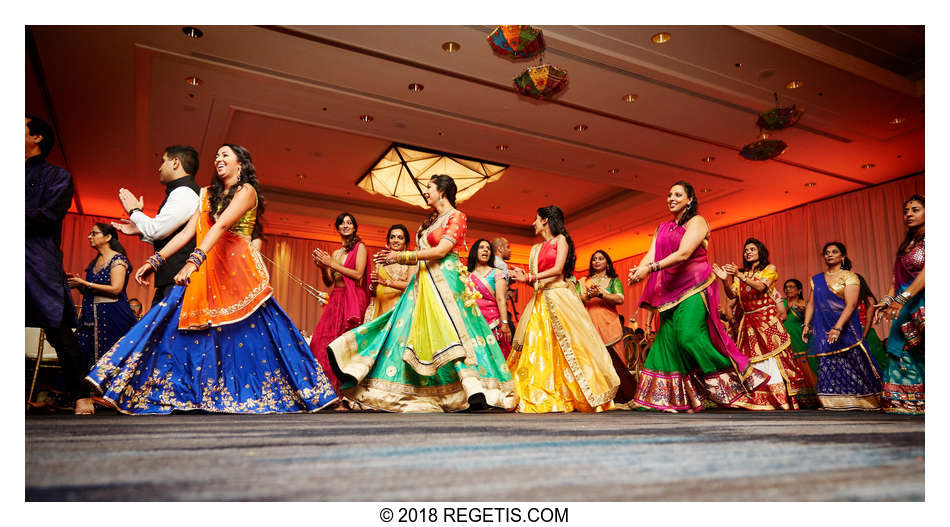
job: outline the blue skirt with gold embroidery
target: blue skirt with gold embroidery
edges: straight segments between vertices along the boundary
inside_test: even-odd
[[[96,363],[86,378],[102,392],[104,398],[121,412],[131,414],[167,414],[175,410],[203,410],[212,412],[243,413],[314,412],[335,401],[338,397],[300,333],[280,306],[272,297],[243,321],[197,331],[178,330],[178,321],[185,287],[177,286],[161,304],[152,309]]]

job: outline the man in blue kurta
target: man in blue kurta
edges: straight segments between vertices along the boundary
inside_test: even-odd
[[[26,115],[25,224],[25,326],[43,328],[47,339],[56,350],[65,378],[66,388],[70,401],[75,401],[75,413],[92,413],[93,407],[88,388],[83,387],[83,378],[86,374],[78,342],[71,328],[76,326],[75,308],[67,286],[62,263],[61,241],[62,223],[72,201],[73,184],[71,175],[66,169],[48,164],[45,158],[54,145],[54,133],[49,124],[35,116]]]

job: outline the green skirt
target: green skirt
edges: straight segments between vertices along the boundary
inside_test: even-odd
[[[730,359],[714,347],[709,335],[707,324],[708,311],[700,292],[689,297],[674,307],[660,313],[660,327],[642,368],[636,396],[631,402],[641,407],[672,412],[701,410],[706,400],[721,406],[743,407],[743,403],[750,400],[749,393],[759,384],[766,382],[767,378],[755,369],[744,381]]]
[[[518,401],[512,377],[498,343],[475,302],[467,271],[454,253],[438,261],[422,262],[403,295],[393,308],[375,319],[344,334],[329,344],[332,365],[342,381],[342,392],[347,399],[364,407],[397,412],[436,412],[465,410],[476,400],[504,409],[513,409]]]

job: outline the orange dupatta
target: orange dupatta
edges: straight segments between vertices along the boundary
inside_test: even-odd
[[[251,247],[249,239],[229,231],[224,232],[216,244],[208,251],[207,258],[202,267],[192,274],[183,298],[178,329],[196,330],[238,322],[250,315],[270,297],[272,293],[267,270],[259,253]],[[196,241],[199,245],[212,225],[207,187],[201,190],[199,213],[196,228]],[[257,204],[244,214],[254,214]],[[243,217],[234,224],[240,225]]]

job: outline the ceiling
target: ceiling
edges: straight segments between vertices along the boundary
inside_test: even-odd
[[[316,239],[338,240],[331,221],[343,209],[355,214],[365,241],[380,245],[387,226],[400,221],[414,229],[425,215],[422,209],[360,190],[355,184],[394,141],[510,165],[504,176],[458,206],[469,215],[469,238],[502,234],[513,240],[515,261],[524,261],[533,238],[530,224],[538,207],[555,203],[564,210],[580,256],[605,247],[617,259],[645,251],[656,224],[667,217],[664,197],[671,183],[685,178],[697,188],[701,211],[716,228],[924,170],[923,26],[542,26],[547,47],[543,59],[570,72],[568,87],[551,102],[519,96],[511,80],[538,59],[513,61],[494,55],[486,41],[490,26],[205,26],[200,40],[187,37],[180,26],[28,27],[26,111],[54,119],[60,139],[50,161],[67,165],[74,175],[77,196],[72,210],[94,215],[121,216],[116,192],[122,185],[145,197],[146,212],[154,212],[164,195],[156,174],[165,145],[193,144],[200,152],[199,184],[209,183],[215,150],[225,141],[249,148],[267,197],[266,232]],[[738,156],[739,148],[757,138],[756,115],[774,106],[776,92],[781,105],[796,104],[807,112],[796,127],[772,133],[790,146],[776,161],[752,162]],[[653,44],[650,37],[663,30],[673,35],[669,43]],[[442,50],[448,40],[462,45],[454,54]],[[198,75],[201,86],[188,85],[184,78]],[[784,87],[792,79],[804,82],[797,90]],[[423,84],[422,92],[410,92],[409,83]],[[638,96],[634,103],[621,100],[628,92]]]

